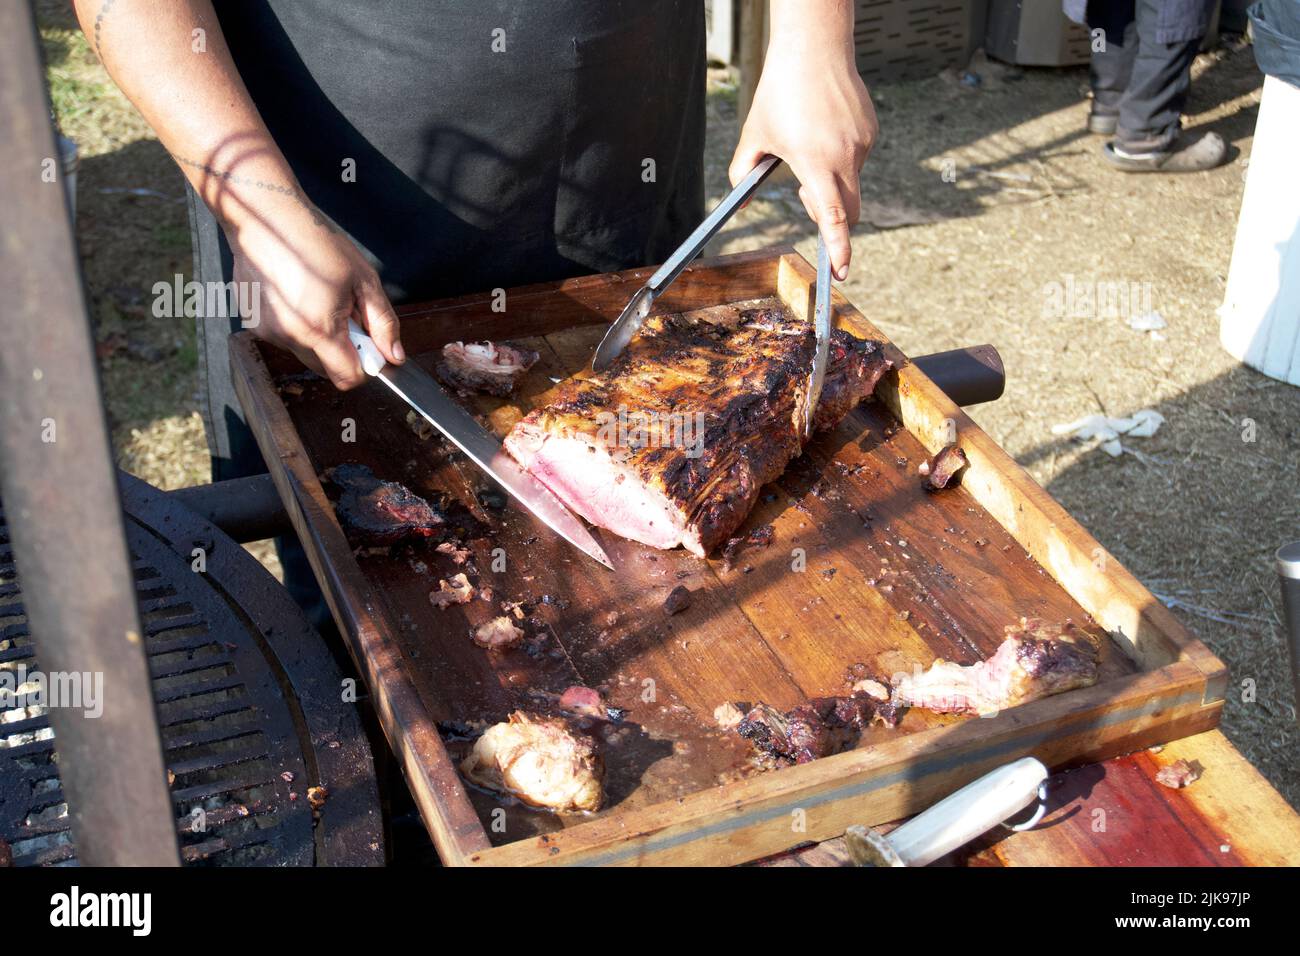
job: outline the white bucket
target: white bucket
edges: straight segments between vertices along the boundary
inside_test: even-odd
[[[1219,311],[1221,344],[1232,356],[1270,377],[1300,386],[1300,175],[1300,89],[1272,76],[1266,75],[1223,304]]]

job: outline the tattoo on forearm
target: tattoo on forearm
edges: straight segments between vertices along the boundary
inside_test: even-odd
[[[311,201],[295,188],[281,184],[239,175],[227,170],[218,170],[203,162],[182,157],[175,154],[170,154],[178,164],[199,170],[208,176],[239,185],[250,186],[287,196],[298,203],[311,214],[316,225],[333,230],[332,224]]]
[[[116,0],[104,0],[104,1],[94,21],[93,34],[93,43],[96,56],[102,63],[103,59],[101,49],[101,40],[103,23],[106,17]]]

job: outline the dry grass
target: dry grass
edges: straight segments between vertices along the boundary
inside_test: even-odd
[[[973,410],[978,421],[1155,592],[1173,601],[1178,614],[1231,666],[1235,682],[1254,681],[1255,700],[1231,694],[1223,723],[1229,736],[1294,804],[1300,804],[1296,725],[1270,556],[1276,546],[1300,535],[1300,505],[1296,497],[1300,392],[1243,369],[1218,348],[1215,309],[1221,301],[1260,84],[1250,51],[1222,51],[1199,61],[1189,124],[1219,129],[1242,154],[1226,169],[1182,178],[1124,177],[1102,167],[1095,141],[1084,134],[1084,71],[1008,71],[986,64],[983,87],[972,91],[944,78],[877,88],[883,137],[863,176],[866,223],[854,232],[855,267],[844,291],[907,351],[916,354],[980,342],[997,344],[1009,370],[1008,392],[1000,402]],[[193,328],[187,319],[156,319],[147,307],[154,283],[191,270],[180,175],[134,111],[104,77],[62,2],[38,0],[54,99],[63,129],[82,147],[78,227],[116,447],[122,467],[166,489],[208,480],[206,447],[197,413]],[[1044,288],[1069,274],[1080,280],[1150,283],[1154,307],[1170,323],[1161,342],[1130,330],[1122,319],[1044,319]],[[718,245],[727,252],[794,240],[811,257],[815,238],[790,184],[768,185]],[[1051,435],[1051,426],[1099,410],[1122,415],[1144,407],[1156,407],[1169,420],[1156,437],[1132,444],[1144,455],[1109,459]],[[734,96],[714,76],[708,154],[710,195],[721,195],[735,127]],[[1245,418],[1256,422],[1257,442],[1242,443]],[[154,189],[161,197],[123,191]]]

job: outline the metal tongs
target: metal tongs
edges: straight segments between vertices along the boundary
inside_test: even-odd
[[[603,371],[621,354],[648,317],[654,302],[700,253],[708,242],[743,204],[747,201],[782,160],[770,155],[764,159],[735,187],[632,297],[605,335],[596,350],[592,363],[593,371]],[[811,437],[813,419],[823,386],[828,361],[831,327],[831,277],[829,253],[824,240],[819,233],[816,303],[813,319],[815,344],[811,373],[804,393],[800,416],[805,437]]]
[[[813,318],[815,345],[812,367],[801,411],[805,439],[812,436],[814,415],[822,391],[828,362],[832,320],[831,307],[831,273],[829,253],[823,236],[819,232],[815,306]]]
[[[712,211],[706,218],[661,266],[631,299],[605,335],[595,353],[592,364],[594,371],[603,371],[623,351],[649,315],[654,301],[700,253],[708,242],[743,204],[747,201],[781,161],[778,157],[770,156],[762,160]]]

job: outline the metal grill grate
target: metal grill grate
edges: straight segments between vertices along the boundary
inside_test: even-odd
[[[344,775],[374,773],[355,715],[339,718],[338,673],[319,639],[307,629],[312,646],[292,645],[294,675],[286,673],[272,645],[291,638],[257,626],[244,604],[259,604],[257,620],[284,620],[285,595],[269,593],[279,586],[234,543],[148,486],[132,481],[127,533],[182,856],[187,865],[312,865],[321,851],[306,788],[323,779],[343,791]],[[29,682],[27,694],[0,702],[0,835],[15,866],[75,864],[76,848],[59,778],[57,742]],[[9,671],[11,685],[24,667],[28,675],[41,673],[27,624],[3,512],[0,507],[0,669]],[[377,810],[348,801],[349,831],[338,843],[357,853],[349,862],[376,862],[382,858]],[[225,583],[215,573],[195,573],[187,559],[192,547],[202,548],[210,562],[224,548]],[[301,710],[298,685],[303,683],[318,709],[329,708],[327,740],[307,726],[323,723]],[[252,562],[257,573],[230,585],[230,571]],[[363,796],[375,793],[372,779],[354,789]],[[332,686],[332,701],[316,693]],[[145,521],[134,512],[152,510]]]

